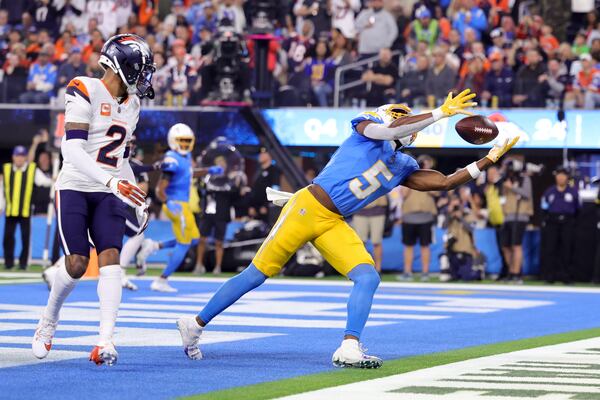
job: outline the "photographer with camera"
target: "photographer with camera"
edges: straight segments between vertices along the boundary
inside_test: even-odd
[[[444,281],[453,280],[463,280],[467,281],[476,280],[482,280],[485,274],[484,260],[475,246],[473,234],[473,226],[469,224],[467,220],[469,216],[465,214],[464,209],[461,205],[461,201],[459,197],[455,195],[451,195],[448,208],[448,214],[446,226],[447,232],[444,238],[446,252],[440,256],[440,280]]]
[[[542,238],[540,263],[541,277],[549,283],[559,280],[569,284],[571,278],[570,269],[573,249],[576,224],[575,218],[580,207],[579,195],[577,189],[569,184],[570,175],[568,170],[561,166],[554,171],[555,183],[544,192],[541,202],[541,207],[544,212],[544,219],[541,231]]]
[[[524,163],[516,159],[509,159],[504,166],[504,175],[501,179],[501,201],[504,218],[504,223],[501,231],[502,253],[509,268],[508,281],[514,283],[522,283],[521,275],[521,271],[523,259],[523,251],[522,247],[525,230],[528,223],[533,213],[533,202],[532,185],[530,177],[524,169]]]
[[[200,91],[200,97],[203,102],[250,102],[250,70],[248,64],[248,52],[244,38],[241,34],[237,33],[229,19],[225,18],[220,21],[217,33],[211,43],[204,47],[207,63],[201,70],[202,84]]]

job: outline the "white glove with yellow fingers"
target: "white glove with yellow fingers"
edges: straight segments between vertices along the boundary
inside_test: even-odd
[[[439,107],[433,110],[432,113],[434,120],[437,121],[445,117],[450,117],[458,114],[462,114],[470,116],[474,114],[464,109],[476,106],[478,102],[470,101],[476,97],[476,93],[472,93],[470,89],[465,89],[454,97],[449,93],[444,103]]]
[[[517,135],[517,136],[511,139],[507,138],[501,143],[496,143],[490,150],[486,158],[495,163],[507,152],[513,147],[514,147],[521,137]]]

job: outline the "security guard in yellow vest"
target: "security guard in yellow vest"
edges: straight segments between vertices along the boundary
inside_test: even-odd
[[[20,227],[22,248],[19,260],[19,265],[20,269],[27,269],[29,255],[31,222],[30,218],[31,214],[31,201],[34,184],[36,180],[36,163],[27,161],[28,150],[23,146],[16,146],[13,151],[12,158],[12,163],[5,163],[2,170],[5,219],[5,225],[3,243],[4,256],[6,269],[11,269],[14,265],[15,230],[18,224]]]

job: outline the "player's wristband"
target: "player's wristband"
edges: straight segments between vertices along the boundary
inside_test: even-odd
[[[476,162],[472,162],[474,163],[469,164],[466,168],[473,180],[477,179],[481,174],[481,170],[478,167]]]
[[[433,117],[434,122],[435,122],[445,117],[445,115],[440,106],[437,108],[431,111],[431,113]]]

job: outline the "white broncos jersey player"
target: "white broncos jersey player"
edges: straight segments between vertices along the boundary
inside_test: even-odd
[[[66,106],[65,123],[80,123],[89,124],[87,141],[84,145],[84,149],[93,160],[107,173],[116,178],[120,177],[124,159],[128,157],[128,147],[139,119],[140,103],[138,96],[130,94],[123,103],[119,104],[109,92],[104,83],[99,79],[84,77],[77,77],[72,80],[67,87],[65,98]],[[111,192],[110,188],[84,174],[74,165],[65,160],[56,184],[58,190],[73,190],[85,192]],[[63,144],[67,138],[63,136]]]

